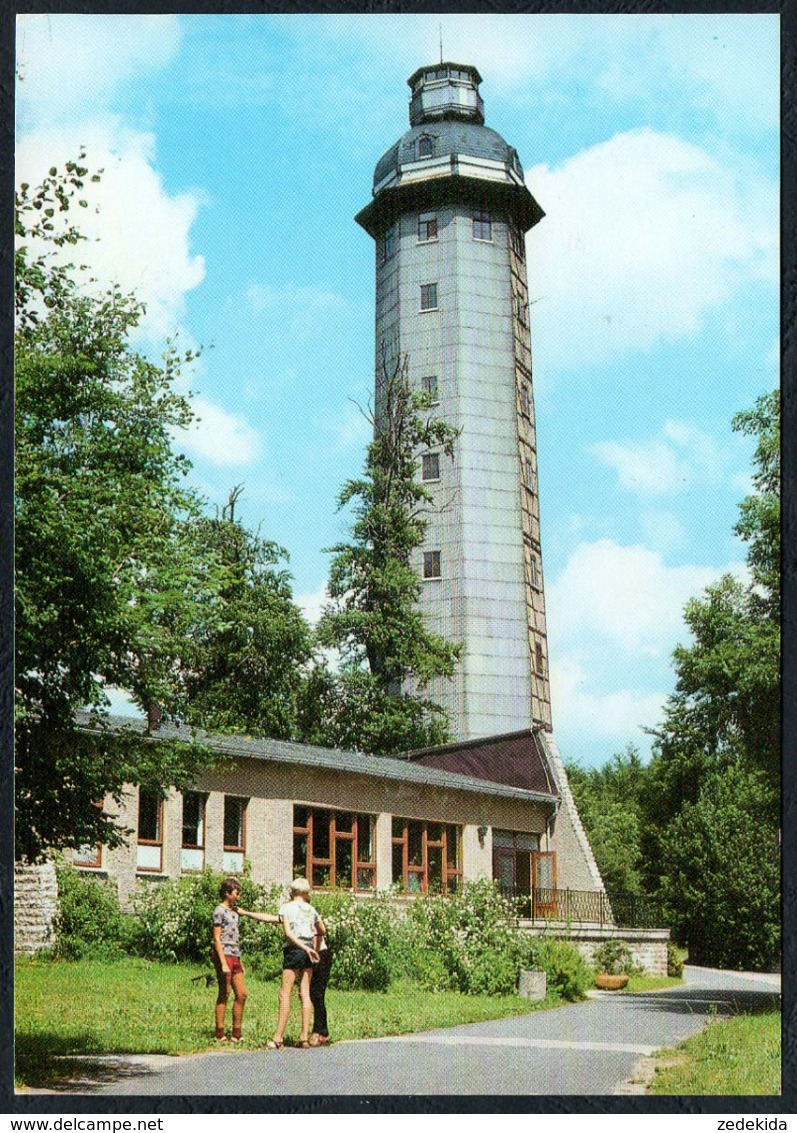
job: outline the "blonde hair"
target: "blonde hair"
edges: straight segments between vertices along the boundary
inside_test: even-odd
[[[311,889],[309,881],[304,877],[296,877],[290,884],[290,894],[292,895],[297,894],[308,895]]]

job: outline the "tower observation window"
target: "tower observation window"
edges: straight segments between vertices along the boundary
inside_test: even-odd
[[[428,453],[422,455],[422,481],[436,481],[440,479],[440,459],[438,453]]]
[[[490,212],[485,210],[477,210],[473,215],[473,235],[474,239],[488,241],[492,241],[492,224]]]
[[[420,284],[420,311],[436,310],[438,306],[438,283]]]
[[[418,142],[418,154],[419,158],[431,157],[433,153],[433,142],[431,137],[427,136],[422,136]]]
[[[421,214],[419,218],[418,227],[418,242],[427,242],[437,240],[438,233],[437,216],[429,214]]]
[[[430,580],[439,579],[442,577],[441,572],[441,552],[438,550],[423,553],[423,580]]]

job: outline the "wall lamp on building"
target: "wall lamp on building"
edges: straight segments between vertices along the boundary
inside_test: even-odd
[[[486,825],[479,825],[477,828],[477,834],[480,846],[483,847],[488,828]]]

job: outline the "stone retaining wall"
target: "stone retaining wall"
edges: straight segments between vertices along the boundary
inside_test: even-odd
[[[667,945],[670,939],[670,929],[634,929],[609,926],[568,925],[561,923],[541,925],[526,921],[520,924],[533,935],[547,935],[573,943],[590,962],[596,949],[608,940],[620,940],[630,948],[634,964],[642,967],[646,975],[660,977],[667,976]]]
[[[14,954],[32,955],[44,947],[52,946],[55,942],[54,921],[57,910],[58,891],[55,869],[52,861],[37,865],[15,863]]]

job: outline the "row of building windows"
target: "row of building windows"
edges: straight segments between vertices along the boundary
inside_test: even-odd
[[[295,805],[293,821],[293,874],[306,876],[317,889],[354,889],[365,892],[376,889],[375,815]],[[408,893],[446,892],[461,887],[461,826],[393,817],[391,833],[393,884]],[[143,789],[139,793],[136,868],[141,873],[163,873],[164,824],[162,795]],[[182,794],[181,873],[200,872],[204,866],[207,793],[187,791]],[[233,874],[244,871],[247,798],[224,795],[223,833],[224,871]],[[74,852],[73,863],[84,868],[100,868],[101,846],[84,847]]]
[[[486,209],[478,208],[472,212],[472,235],[474,240],[492,242],[492,213]],[[417,239],[419,243],[427,243],[437,241],[439,232],[438,219],[436,213],[421,213],[418,218]],[[398,225],[394,224],[385,229],[382,239],[382,262],[389,260],[397,250]],[[522,239],[514,226],[510,226],[510,233],[516,233],[513,239],[519,239],[522,247]]]

